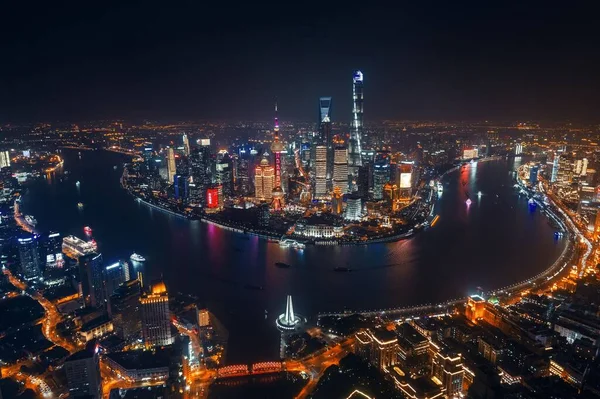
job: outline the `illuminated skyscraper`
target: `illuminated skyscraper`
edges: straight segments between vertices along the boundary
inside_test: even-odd
[[[323,145],[316,146],[316,165],[315,172],[315,198],[322,198],[326,196],[327,192],[327,176],[326,172],[327,168],[327,147]]]
[[[273,140],[271,146],[271,150],[274,155],[275,171],[274,187],[273,187],[271,196],[273,200],[272,205],[274,209],[278,210],[282,208],[284,204],[284,194],[282,184],[282,163],[281,154],[284,150],[284,147],[280,140],[279,131],[279,126],[277,114],[277,103],[275,106],[275,118]]]
[[[336,215],[341,215],[342,213],[343,207],[343,203],[342,194],[340,186],[335,186],[333,190],[331,205],[332,203],[332,213]]]
[[[110,297],[119,286],[123,283],[130,280],[129,265],[124,261],[120,261],[105,267],[104,272],[104,282],[106,290],[106,298]]]
[[[361,142],[363,138],[363,75],[361,71],[358,70],[353,73],[353,105],[352,120],[350,132],[348,159],[349,170],[350,174],[356,178],[358,174],[358,168],[362,165],[361,156],[362,147]]]
[[[255,172],[255,197],[260,200],[270,200],[272,197],[273,190],[275,182],[275,169],[271,166],[266,158],[263,158],[260,163],[260,165],[256,167]]]
[[[346,146],[336,146],[334,149],[333,178],[333,185],[334,189],[338,186],[340,189],[342,194],[346,194],[348,190],[348,154]]]
[[[141,312],[140,295],[141,285],[139,280],[132,280],[124,283],[116,289],[110,298],[110,305],[109,310],[113,325],[117,335],[124,340],[134,340],[138,338],[141,331]]]
[[[383,189],[385,185],[390,179],[390,167],[389,160],[385,159],[376,162],[374,166],[373,173],[373,199],[378,200],[383,199]]]
[[[331,115],[332,97],[320,97],[319,102],[319,112],[318,135],[317,144],[326,145],[327,149],[327,186],[328,190],[333,188],[332,178],[333,176],[333,162],[334,158],[333,149],[334,143],[333,145],[332,122]]]
[[[6,167],[10,167],[11,165],[10,155],[9,151],[0,151],[0,169]]]
[[[164,282],[158,282],[152,285],[151,292],[143,295],[140,299],[142,314],[142,334],[146,347],[164,346],[172,344],[173,340],[170,327],[170,316],[168,304],[169,299],[166,287]]]
[[[80,276],[84,298],[89,296],[89,304],[94,307],[99,307],[104,306],[106,297],[104,283],[104,272],[102,254],[92,253],[80,257],[79,262]]]
[[[188,136],[184,132],[183,137],[184,156],[189,157],[190,153],[190,145]]]
[[[69,396],[74,398],[81,397],[96,399],[102,399],[102,381],[100,372],[99,355],[94,342],[92,340],[85,349],[75,353],[66,359],[64,363],[64,369],[66,374],[69,392]]]
[[[362,201],[360,197],[356,195],[350,195],[347,200],[347,204],[345,212],[345,219],[347,220],[356,221],[362,219]]]
[[[167,158],[166,156],[167,164],[167,179],[170,184],[174,184],[174,177],[176,174],[176,169],[175,156],[173,148],[168,148],[167,151]]]
[[[21,271],[25,279],[29,280],[37,278],[41,276],[41,260],[39,252],[39,245],[37,236],[29,234],[28,235],[18,239],[19,258],[20,258]]]

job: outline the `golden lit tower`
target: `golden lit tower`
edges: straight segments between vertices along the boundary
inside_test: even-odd
[[[274,173],[275,175],[274,169],[269,163],[267,159],[263,158],[260,163],[255,170],[255,197],[259,200],[268,200],[272,198],[275,180]]]
[[[152,285],[151,292],[143,295],[140,299],[142,314],[142,334],[146,347],[165,346],[173,343],[173,339],[171,335],[169,305],[169,300],[167,290],[164,282],[160,281]]]

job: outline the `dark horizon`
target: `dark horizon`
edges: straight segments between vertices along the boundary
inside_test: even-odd
[[[354,68],[365,73],[365,123],[384,120],[571,120],[590,123],[598,121],[600,70],[599,40],[594,33],[594,13],[583,6],[566,5],[562,8],[477,4],[461,6],[439,2],[428,6],[409,3],[388,8],[366,5],[355,8],[330,3],[304,7],[203,5],[179,1],[166,4],[155,2],[106,2],[99,6],[77,3],[58,5],[46,3],[8,5],[0,31],[3,59],[0,68],[0,121],[17,122],[56,120],[141,119],[168,120],[269,120],[277,98],[281,120],[316,120],[319,96],[333,96],[333,121],[347,124],[351,115],[351,79]]]

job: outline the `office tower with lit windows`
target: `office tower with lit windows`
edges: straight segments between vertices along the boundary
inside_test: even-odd
[[[104,279],[106,294],[106,298],[110,297],[119,286],[123,283],[130,280],[130,276],[129,265],[124,261],[119,261],[105,267],[104,270]]]
[[[327,194],[327,147],[324,145],[317,145],[316,148],[315,178],[315,187],[314,192],[316,198],[324,198]]]
[[[111,318],[117,335],[122,339],[132,341],[136,340],[140,336],[141,330],[141,305],[140,301],[141,291],[141,285],[139,280],[131,280],[122,284],[114,291],[109,300],[109,314]]]
[[[197,323],[199,327],[208,327],[210,324],[210,318],[208,309],[204,308],[202,308],[197,310]]]
[[[432,365],[432,377],[440,383],[445,394],[445,397],[450,398],[461,397],[463,393],[463,381],[464,375],[463,360],[460,354],[444,347],[440,347],[436,344],[432,343],[433,348]]]
[[[383,193],[385,184],[390,181],[390,164],[388,159],[383,159],[378,161],[374,164],[373,175],[373,200],[383,200]]]
[[[348,157],[347,148],[344,146],[339,146],[339,145],[334,148],[333,178],[333,187],[339,187],[342,194],[346,194],[348,190]]]
[[[166,163],[167,161],[167,179],[170,184],[174,184],[174,178],[176,174],[176,165],[174,149],[170,147],[167,150]]]
[[[234,184],[232,164],[232,159],[227,153],[220,161],[216,163],[216,167],[215,182],[222,186],[223,194],[225,197],[229,198],[233,196],[234,188]]]
[[[399,197],[402,199],[407,199],[411,197],[414,183],[413,182],[414,163],[410,162],[404,161],[397,165],[397,171],[396,175],[395,184],[399,191]]]
[[[332,121],[331,117],[332,101],[332,97],[319,97],[319,109],[318,138],[318,143],[327,146],[327,187],[330,191],[333,187],[332,179],[333,179],[334,148],[332,128]]]
[[[146,347],[164,346],[172,344],[173,340],[171,335],[169,305],[168,304],[169,300],[167,290],[165,284],[161,281],[153,284],[150,292],[142,295],[140,299],[142,319],[142,335]]]
[[[51,232],[46,235],[43,238],[42,244],[46,269],[62,268],[64,264],[62,249],[62,238],[59,232]]]
[[[91,253],[80,257],[79,258],[79,268],[83,295],[86,300],[92,307],[100,307],[105,305],[106,300],[106,296],[104,284],[104,271],[102,255],[97,253]]]
[[[344,219],[352,221],[359,221],[362,217],[362,199],[357,195],[353,194],[349,196],[348,195]]]
[[[235,187],[237,194],[244,196],[250,195],[251,190],[249,174],[249,160],[245,158],[240,158],[237,164],[237,170],[236,187]]]
[[[63,367],[66,374],[69,393],[69,397],[77,398],[82,397],[94,399],[102,399],[102,385],[99,361],[99,356],[95,341],[90,341],[84,350],[75,353],[66,359]]]
[[[32,280],[41,277],[42,268],[39,247],[38,236],[31,234],[27,234],[22,237],[18,238],[18,248],[21,270],[23,275],[26,280]]]
[[[186,202],[189,196],[189,180],[188,176],[184,175],[176,174],[173,179],[174,195],[175,199]]]
[[[349,173],[355,177],[358,175],[358,169],[362,164],[361,156],[363,136],[363,75],[361,71],[358,70],[353,73],[353,103],[352,120],[350,130],[350,137],[348,143],[348,159]],[[352,186],[351,192],[356,191]]]
[[[9,151],[0,151],[0,169],[11,166],[11,162],[10,155]]]
[[[189,182],[190,190],[190,203],[205,204],[206,190],[211,183],[211,163],[212,159],[211,154],[210,147],[206,145],[201,146],[193,149],[189,158],[190,172]]]
[[[272,198],[273,190],[275,186],[275,169],[269,165],[267,158],[263,158],[260,163],[255,170],[255,197],[259,200],[271,200]]]
[[[371,330],[365,330],[358,332],[355,336],[356,340],[354,350],[357,355],[381,371],[397,364],[397,359],[399,348],[397,336],[392,332],[382,328],[378,328]]]
[[[184,155],[187,157],[191,156],[190,155],[190,151],[191,151],[189,139],[187,135],[187,134],[184,133],[182,138],[183,144]]]

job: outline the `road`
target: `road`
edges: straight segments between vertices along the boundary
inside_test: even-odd
[[[45,316],[42,323],[42,331],[44,335],[48,340],[56,345],[64,348],[72,354],[78,350],[78,346],[58,334],[57,330],[57,326],[63,319],[60,314],[52,303],[41,295],[39,292],[31,293],[31,290],[27,290],[27,284],[17,278],[7,269],[5,269],[5,273],[8,277],[11,284],[38,302],[45,309]]]

